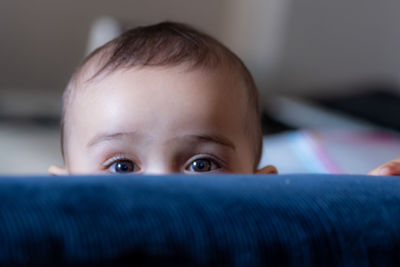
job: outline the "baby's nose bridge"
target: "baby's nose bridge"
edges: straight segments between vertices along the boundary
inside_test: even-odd
[[[154,167],[156,168],[150,168],[145,170],[144,173],[144,174],[153,175],[161,175],[170,174],[177,173],[173,171],[166,168],[160,168]]]
[[[163,151],[158,151],[154,153],[150,153],[150,154],[144,167],[143,172],[146,174],[154,175],[171,174],[179,172],[177,169],[176,162],[174,162],[172,157],[166,153],[161,152]]]
[[[166,138],[153,143],[152,146],[149,146],[145,154],[143,154],[144,158],[142,169],[144,174],[157,175],[179,173],[182,171],[182,164],[181,153],[179,149],[177,149],[178,144],[170,139]]]

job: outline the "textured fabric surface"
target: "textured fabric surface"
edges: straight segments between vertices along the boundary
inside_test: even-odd
[[[1,177],[0,182],[0,265],[34,265],[73,266],[93,264],[103,265],[172,266],[258,266],[400,266],[400,179],[387,177],[308,175],[242,176],[238,175],[204,176],[189,176],[174,175],[153,177],[144,176],[130,177],[126,176],[46,177]]]

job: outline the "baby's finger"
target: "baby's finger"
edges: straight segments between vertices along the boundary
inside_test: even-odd
[[[400,158],[398,159],[396,159],[384,164],[379,167],[368,173],[369,175],[386,176],[400,176]]]

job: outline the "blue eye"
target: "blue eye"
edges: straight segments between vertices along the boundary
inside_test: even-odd
[[[204,158],[202,159],[197,159],[192,161],[188,167],[189,171],[194,172],[209,172],[214,170],[220,168],[219,164],[214,161],[215,160],[209,159]]]
[[[130,160],[117,160],[109,167],[110,171],[114,173],[124,174],[134,172],[135,170],[136,165]]]

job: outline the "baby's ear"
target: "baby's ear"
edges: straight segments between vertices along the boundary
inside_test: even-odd
[[[275,166],[271,165],[268,165],[262,168],[257,170],[256,173],[257,174],[278,174],[277,168]]]
[[[53,176],[57,176],[68,175],[68,171],[64,168],[58,167],[60,166],[53,165],[49,167],[48,170],[49,175]]]

